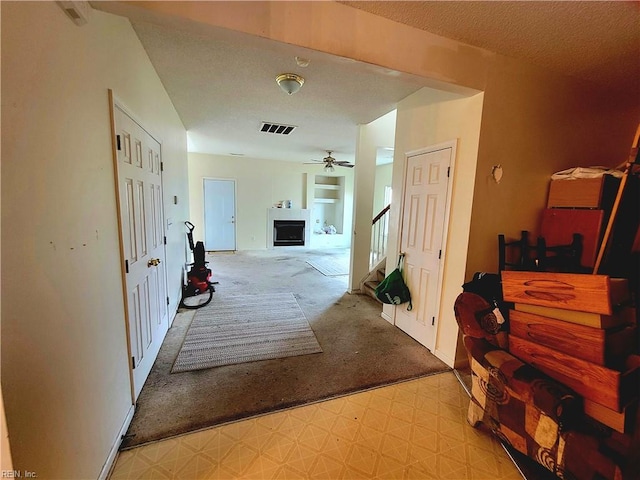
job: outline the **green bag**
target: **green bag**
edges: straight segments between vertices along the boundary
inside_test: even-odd
[[[407,308],[408,312],[412,310],[411,296],[408,288],[403,279],[402,272],[402,266],[404,262],[404,254],[400,254],[398,262],[397,268],[393,271],[379,284],[375,290],[376,297],[383,303],[397,305],[408,302],[410,303]]]

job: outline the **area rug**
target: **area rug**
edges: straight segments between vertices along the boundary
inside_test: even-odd
[[[306,263],[310,265],[321,273],[326,276],[334,276],[349,275],[349,255],[338,255],[336,256],[326,256],[315,258],[311,260],[307,260]]]
[[[242,363],[317,353],[323,352],[301,309],[292,293],[277,293],[272,294],[220,296],[207,306],[197,310],[172,369],[172,373],[176,373]]]

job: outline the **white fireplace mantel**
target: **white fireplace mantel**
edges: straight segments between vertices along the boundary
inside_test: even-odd
[[[274,238],[274,220],[301,220],[305,221],[305,247],[309,248],[311,241],[311,213],[310,209],[284,208],[267,208],[267,248],[269,249],[274,248],[273,242]]]

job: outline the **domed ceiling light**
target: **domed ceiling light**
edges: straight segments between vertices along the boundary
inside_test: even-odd
[[[296,74],[290,73],[284,73],[276,76],[276,81],[282,90],[289,95],[293,94],[300,90],[300,89],[304,83],[304,78]]]

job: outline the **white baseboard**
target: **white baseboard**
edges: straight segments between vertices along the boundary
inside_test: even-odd
[[[126,416],[122,426],[115,439],[108,456],[99,475],[98,480],[106,480],[111,472],[115,464],[122,438],[126,433],[129,427],[133,417],[135,408],[132,404]]]
[[[381,311],[381,317],[391,324],[393,325],[393,318],[387,314],[383,311],[382,313]]]

